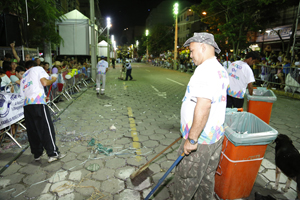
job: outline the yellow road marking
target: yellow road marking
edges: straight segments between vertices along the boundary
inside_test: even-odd
[[[133,117],[132,109],[131,107],[127,107],[128,112],[129,120],[131,131],[131,135],[133,138],[133,142],[132,147],[136,149],[136,161],[140,162],[142,159],[142,157],[140,156],[142,153],[141,148],[141,144],[139,143],[138,132],[137,134],[135,119]],[[125,83],[124,84],[125,86]]]

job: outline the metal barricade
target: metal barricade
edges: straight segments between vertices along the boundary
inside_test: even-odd
[[[258,64],[259,69],[258,70],[259,75],[260,76],[255,79],[261,86],[266,87],[277,89],[284,89],[286,92],[291,91],[294,95],[295,91],[300,92],[300,67],[298,66],[292,65],[294,66],[285,67],[281,65],[273,66],[261,64]]]

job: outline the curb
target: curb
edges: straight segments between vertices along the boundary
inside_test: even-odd
[[[285,96],[296,99],[300,100],[300,94],[295,93],[293,94],[289,92],[282,91],[270,89],[277,95],[280,95]]]

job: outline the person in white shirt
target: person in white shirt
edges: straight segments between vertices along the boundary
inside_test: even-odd
[[[46,96],[44,91],[44,87],[52,84],[56,81],[56,77],[52,77],[51,81],[49,76],[41,66],[37,66],[36,62],[32,61],[27,61],[24,67],[28,69],[24,74],[21,80],[20,90],[20,94],[24,97],[24,114],[26,122],[26,126],[29,144],[30,144],[31,152],[33,154],[36,161],[40,160],[44,150],[45,149],[48,156],[49,157],[48,162],[50,163],[61,158],[65,157],[65,154],[60,154],[55,142],[55,132],[52,120],[47,106],[46,105]]]
[[[260,56],[258,52],[253,51],[248,53],[243,61],[239,60],[232,63],[227,70],[229,77],[229,85],[227,89],[227,107],[230,108],[234,107],[235,108],[242,108],[244,103],[244,96],[246,92],[246,88],[248,88],[250,96],[251,95],[253,94],[253,82],[255,82],[255,80],[253,72],[251,68],[249,67],[252,65],[259,60],[260,60]]]
[[[220,50],[214,39],[214,35],[205,32],[203,33],[196,33],[184,43],[184,46],[189,46],[190,52],[190,56],[197,67],[188,84],[185,96],[182,101],[181,112],[181,132],[183,139],[177,154],[182,154],[183,151],[186,155],[177,166],[175,171],[174,186],[174,196],[178,199],[184,200],[197,199],[213,199],[214,187],[214,176],[219,162],[225,130],[223,125],[225,120],[226,100],[226,90],[229,82],[227,73],[223,66],[220,64],[215,56],[215,52],[220,54]]]
[[[108,64],[104,59],[106,58],[103,56],[101,56],[101,60],[98,62],[96,67],[97,69],[96,86],[97,95],[99,95],[100,85],[100,83],[102,80],[101,95],[104,95],[105,87],[106,78],[106,74],[108,70]]]

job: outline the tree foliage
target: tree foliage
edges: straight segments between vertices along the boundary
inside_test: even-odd
[[[150,33],[148,37],[148,48],[149,54],[153,54],[155,56],[159,56],[159,54],[163,52],[174,48],[174,35],[173,28],[162,25],[161,26],[160,24],[155,26],[150,30],[149,31]],[[147,38],[146,40],[143,44],[147,46]]]
[[[58,33],[55,29],[55,20],[61,21],[60,17],[64,14],[56,8],[55,0],[27,0],[28,12],[28,17],[30,23],[26,24],[26,20],[27,18],[25,1],[13,0],[4,0],[0,2],[0,7],[2,12],[6,13],[10,13],[19,16],[22,20],[25,27],[25,31],[27,32],[27,38],[28,45],[32,47],[35,46],[43,46],[44,43],[50,42],[54,44],[60,44],[61,38]]]
[[[192,10],[202,17],[203,22],[209,25],[209,32],[214,34],[217,42],[221,47],[230,48],[234,49],[234,54],[237,54],[238,49],[246,48],[248,45],[247,34],[250,30],[256,32],[259,30],[264,30],[270,26],[274,22],[278,19],[279,15],[278,14],[280,10],[292,5],[296,4],[296,0],[289,0],[291,1],[283,0],[226,0],[202,0],[201,4],[192,6]],[[205,10],[208,14],[204,17],[200,14]]]

